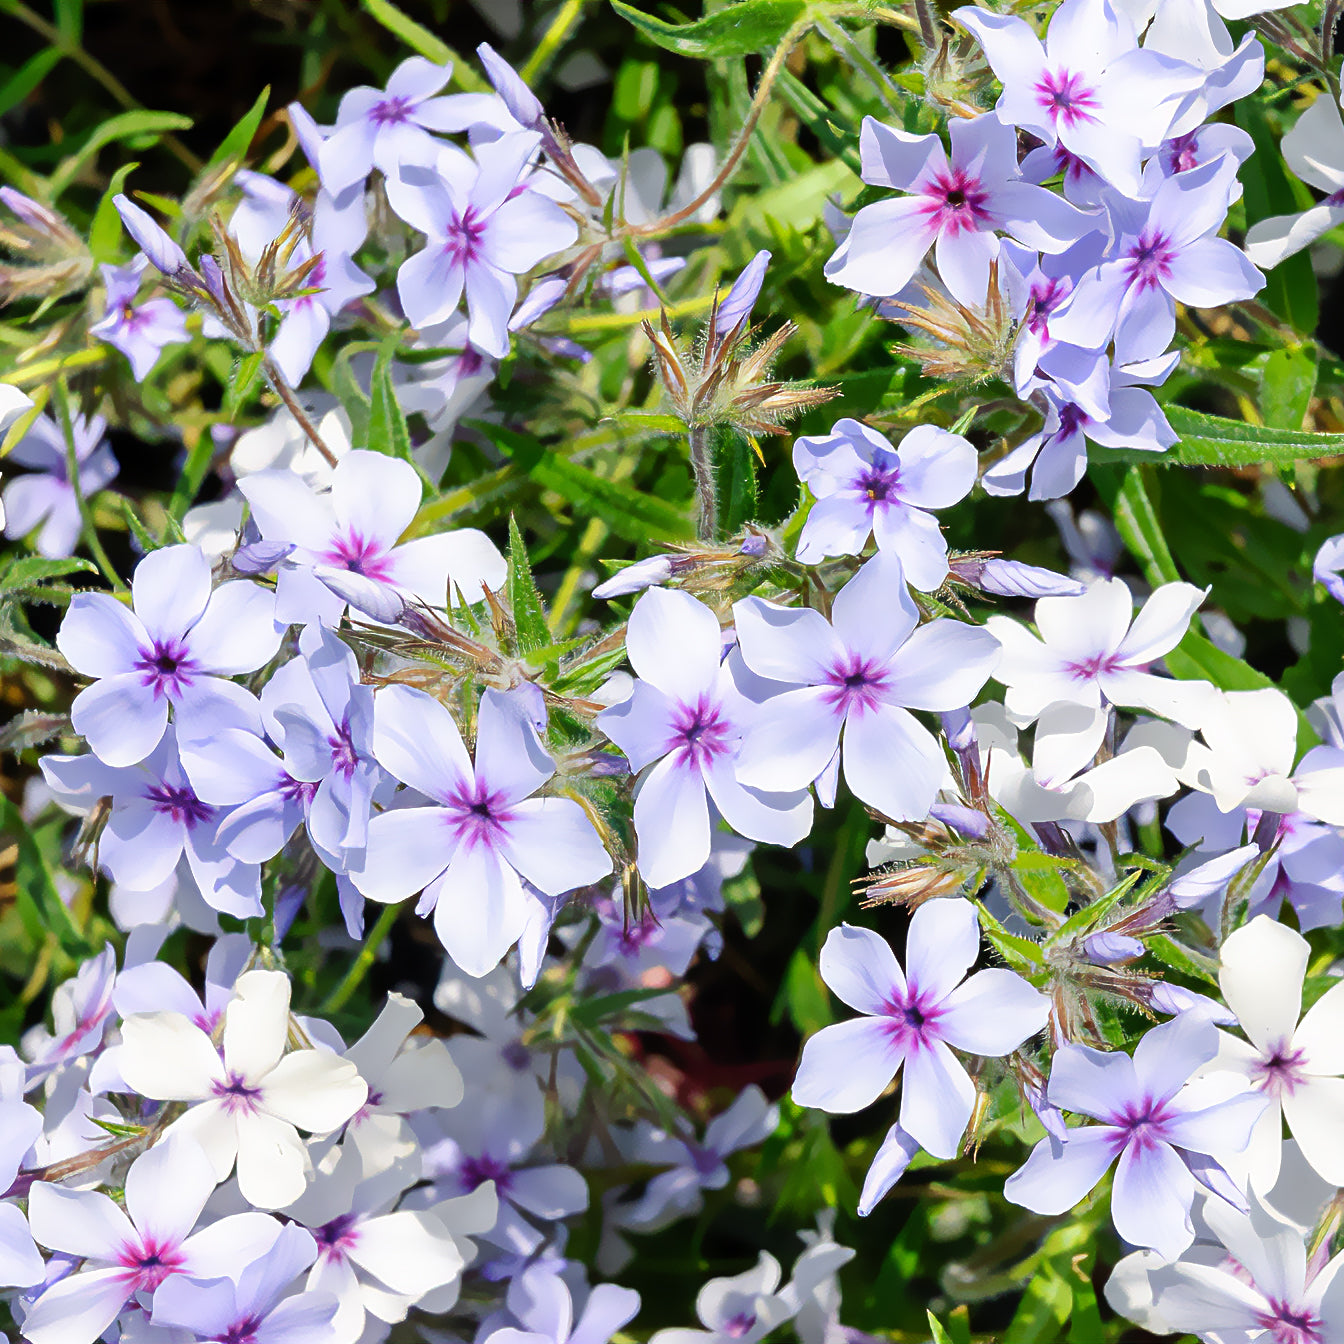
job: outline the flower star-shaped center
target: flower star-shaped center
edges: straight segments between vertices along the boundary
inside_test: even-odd
[[[1054,123],[1069,128],[1095,119],[1093,113],[1099,106],[1096,91],[1085,83],[1082,76],[1066,69],[1046,71],[1034,87],[1038,105],[1047,112]]]
[[[1252,1080],[1255,1087],[1273,1097],[1291,1095],[1306,1079],[1304,1051],[1292,1049],[1290,1042],[1284,1041],[1276,1044],[1270,1052],[1257,1061],[1253,1068]]]
[[[216,1344],[256,1344],[258,1332],[263,1322],[261,1318],[250,1316],[232,1324],[224,1333],[210,1337]]]
[[[474,262],[479,258],[486,230],[484,221],[477,217],[474,207],[469,206],[461,215],[454,213],[448,227],[445,250],[454,262],[462,264]]]
[[[214,809],[201,801],[187,784],[176,786],[163,783],[146,789],[144,796],[151,803],[157,813],[168,816],[176,823],[194,827],[210,819],[214,813]]]
[[[447,804],[448,822],[455,832],[459,841],[468,845],[495,846],[504,827],[513,819],[501,795],[490,793],[483,783],[476,781],[470,792],[460,791]]]
[[[343,1261],[358,1241],[358,1227],[359,1217],[355,1212],[341,1215],[324,1225],[314,1230],[313,1234],[319,1248],[319,1255],[326,1261]]]
[[[889,684],[885,670],[872,659],[850,652],[845,658],[834,663],[826,674],[830,690],[826,694],[826,701],[838,711],[844,713],[861,713],[876,710],[881,703]]]
[[[1171,274],[1170,264],[1175,254],[1166,235],[1146,229],[1128,249],[1126,269],[1130,283],[1141,288],[1155,288]]]
[[[478,1156],[465,1156],[459,1171],[459,1180],[466,1192],[472,1192],[489,1180],[495,1183],[497,1193],[504,1193],[511,1181],[511,1170],[508,1164],[485,1153]]]
[[[1170,1117],[1165,1103],[1146,1098],[1143,1101],[1133,1104],[1120,1116],[1113,1119],[1111,1123],[1124,1132],[1124,1140],[1126,1145],[1142,1151],[1155,1149],[1158,1143],[1166,1141],[1165,1132],[1166,1124]]]
[[[319,788],[319,782],[298,780],[290,776],[286,775],[280,786],[279,792],[286,801],[296,801],[306,806],[311,804]]]
[[[225,1081],[214,1083],[212,1088],[214,1095],[222,1102],[226,1113],[233,1115],[254,1113],[257,1109],[256,1103],[262,1094],[260,1089],[250,1086],[242,1076],[236,1073],[230,1073]]]
[[[1068,664],[1066,669],[1077,681],[1093,681],[1103,674],[1115,671],[1120,665],[1117,655],[1113,653],[1099,653],[1079,661]]]
[[[670,750],[676,753],[678,765],[700,768],[710,765],[717,758],[728,752],[731,728],[723,717],[720,706],[702,696],[696,703],[679,705],[673,718]]]
[[[735,1314],[726,1320],[720,1328],[720,1333],[735,1339],[744,1338],[755,1325],[757,1319],[755,1314],[743,1311]]]
[[[1257,1323],[1268,1332],[1266,1338],[1274,1344],[1324,1344],[1323,1323],[1319,1315],[1309,1308],[1297,1306],[1276,1298],[1269,1298],[1269,1304],[1272,1314],[1262,1313],[1257,1315]]]
[[[1056,278],[1037,282],[1032,287],[1023,318],[1023,325],[1033,333],[1048,336],[1048,320],[1050,315],[1071,289]]]
[[[379,126],[407,123],[412,105],[409,99],[402,97],[392,97],[381,100],[373,106],[369,114],[370,120]]]
[[[323,558],[327,563],[385,584],[391,581],[391,567],[390,558],[377,539],[365,537],[356,530],[352,529],[334,538]]]
[[[1197,137],[1193,131],[1169,141],[1164,148],[1163,155],[1167,172],[1172,175],[1198,166],[1198,150]]]
[[[874,512],[873,505],[884,504],[894,496],[900,481],[899,466],[884,466],[875,464],[866,468],[854,479],[854,488],[868,501],[870,514]]]
[[[976,231],[990,220],[986,206],[990,196],[979,180],[959,168],[937,175],[927,189],[924,212],[937,227],[955,237],[959,233]]]
[[[355,772],[359,762],[358,754],[352,740],[348,716],[342,722],[333,736],[328,737],[327,741],[330,749],[333,768],[338,774],[347,779],[351,778]]]
[[[937,1005],[926,1000],[913,985],[903,994],[894,994],[885,1004],[885,1013],[888,1020],[887,1028],[894,1042],[903,1049],[910,1050],[928,1046],[937,1038],[936,1027],[941,1014]]]
[[[186,1260],[176,1248],[166,1243],[161,1243],[152,1238],[147,1238],[138,1244],[129,1243],[122,1246],[117,1263],[125,1269],[124,1279],[133,1283],[135,1291],[153,1291],[169,1276],[179,1271]]]
[[[142,685],[152,688],[154,697],[180,695],[185,688],[191,685],[196,667],[185,645],[179,639],[155,640],[150,648],[141,647],[133,670],[140,672]]]

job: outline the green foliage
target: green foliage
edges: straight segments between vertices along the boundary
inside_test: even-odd
[[[710,59],[748,55],[774,47],[807,10],[806,0],[737,0],[695,22],[677,25],[657,18],[622,0],[611,0],[613,9],[653,43],[680,56]]]

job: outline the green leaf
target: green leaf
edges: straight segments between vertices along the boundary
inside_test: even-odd
[[[982,931],[1002,957],[1009,967],[1028,977],[1040,973],[1044,965],[1042,950],[1039,945],[1030,939],[1007,931],[980,901],[976,901]]]
[[[1073,1294],[1070,1284],[1057,1273],[1052,1263],[1044,1262],[1028,1282],[1021,1302],[1003,1339],[1003,1344],[1046,1344],[1058,1338],[1068,1321],[1073,1302]]]
[[[90,227],[89,242],[90,251],[96,261],[104,263],[114,262],[121,251],[125,235],[121,219],[113,203],[115,196],[123,192],[126,179],[133,170],[139,166],[137,162],[129,162],[117,168],[96,210]]]
[[[1115,476],[1103,466],[1092,473],[1102,497],[1111,507],[1117,529],[1128,548],[1139,562],[1149,583],[1155,586],[1180,580],[1180,574],[1169,549],[1149,492],[1153,481],[1151,468],[1136,465],[1127,470],[1118,488],[1114,488]]]
[[[1021,851],[1014,859],[1011,866],[1014,873],[1022,885],[1035,900],[1049,909],[1062,914],[1067,908],[1069,901],[1068,889],[1061,872],[1061,865],[1051,856],[1038,851]]]
[[[124,519],[140,550],[144,553],[161,548],[163,543],[153,536],[137,514],[131,500],[124,496],[118,496]]]
[[[65,577],[75,573],[97,573],[97,565],[80,557],[54,558],[50,559],[36,556],[27,556],[16,560],[0,573],[0,591],[13,592],[31,589],[48,580]]]
[[[931,1331],[934,1344],[954,1344],[952,1337],[934,1315],[930,1309],[926,1313],[929,1327]]]
[[[612,0],[613,9],[651,42],[678,55],[695,58],[741,57],[774,47],[805,12],[805,0],[741,0],[691,23],[678,25],[656,18],[621,0]]]
[[[361,6],[368,15],[417,53],[440,65],[453,65],[453,80],[460,88],[473,92],[488,92],[490,87],[487,81],[465,62],[444,42],[424,26],[406,14],[389,0],[361,0]]]
[[[687,539],[694,532],[685,511],[660,499],[621,482],[610,480],[550,449],[534,437],[517,430],[469,418],[461,423],[483,434],[539,487],[557,492],[582,514],[599,517],[615,534],[631,541]]]
[[[104,146],[115,141],[142,136],[160,136],[174,131],[190,129],[193,124],[192,119],[179,114],[142,109],[121,113],[105,121],[92,132],[77,152],[61,161],[49,179],[49,197],[53,202],[65,191]]]
[[[1304,346],[1275,350],[1266,359],[1258,398],[1260,411],[1266,425],[1274,429],[1301,430],[1317,381],[1317,363],[1314,351]]]
[[[210,433],[203,429],[198,435],[196,442],[189,450],[178,481],[167,507],[167,511],[170,522],[179,522],[195,499],[208,472],[215,453],[215,443]]]
[[[718,507],[718,528],[721,536],[731,536],[756,516],[758,505],[756,474],[757,459],[752,445],[745,435],[727,425],[707,431],[712,435],[711,447],[712,463]]]
[[[818,971],[805,947],[800,946],[794,953],[790,961],[771,1018],[776,1021],[778,1009],[786,1010],[790,1020],[799,1033],[806,1036],[831,1024],[833,1017],[828,996]]]
[[[1131,463],[1171,466],[1243,467],[1265,463],[1280,466],[1306,460],[1344,455],[1344,434],[1312,433],[1256,426],[1176,405],[1162,408],[1180,441],[1166,453],[1156,454],[1130,449],[1094,449],[1093,460],[1100,464]]]
[[[44,931],[55,934],[63,950],[78,958],[87,957],[96,949],[76,925],[69,909],[61,899],[40,847],[18,808],[6,798],[0,795],[0,831],[16,845],[15,880],[18,902],[37,915]]]
[[[510,513],[507,589],[520,652],[526,655],[550,645],[551,639],[544,607],[533,578],[527,552],[514,516]]]
[[[1199,961],[1186,949],[1166,935],[1149,936],[1145,941],[1148,951],[1164,964],[1191,977],[1216,986],[1218,982],[1217,976],[1210,968]]]
[[[332,363],[330,374],[331,389],[338,398],[351,423],[351,443],[363,445],[368,441],[371,398],[363,389],[353,371],[351,361],[354,355],[368,349],[368,343],[352,342],[342,348]]]
[[[1261,104],[1250,98],[1239,99],[1234,108],[1236,123],[1251,135],[1255,149],[1242,177],[1247,226],[1273,216],[1295,213],[1312,204],[1310,194],[1287,174],[1283,156]],[[1310,335],[1319,323],[1318,284],[1306,249],[1289,257],[1267,273],[1267,283],[1259,298],[1273,311],[1291,323],[1302,335]]]
[[[244,160],[263,118],[270,93],[269,84],[262,91],[250,109],[234,126],[216,150],[206,165],[208,169],[232,160]]]
[[[372,451],[389,456],[399,457],[415,465],[411,453],[411,440],[406,418],[397,398],[391,371],[392,360],[400,335],[395,335],[380,347],[372,375],[367,447]]]
[[[265,356],[265,351],[257,351],[235,358],[223,399],[224,414],[230,420],[234,419],[260,385],[262,378],[262,367]]]
[[[5,114],[21,103],[34,91],[49,72],[60,60],[63,54],[59,48],[49,47],[41,50],[31,57],[0,86],[0,115]]]

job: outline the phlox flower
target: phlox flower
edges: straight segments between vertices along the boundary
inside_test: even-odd
[[[106,296],[106,311],[103,317],[89,328],[90,334],[112,345],[126,355],[135,378],[141,382],[148,376],[165,346],[186,342],[190,339],[182,310],[168,297],[150,298],[137,303],[137,295],[148,258],[141,255],[128,266],[101,265],[101,270]]]
[[[27,1088],[27,1071],[12,1046],[0,1046],[0,1197],[10,1189],[29,1150],[42,1131],[42,1114],[23,1099]]]
[[[506,1298],[508,1314],[519,1326],[505,1325],[483,1337],[492,1344],[606,1344],[634,1318],[640,1308],[640,1296],[634,1290],[607,1283],[594,1286],[589,1290],[576,1319],[576,1305],[569,1285],[543,1263],[536,1263],[511,1279]]]
[[[461,101],[457,96],[437,96],[451,76],[451,65],[437,65],[424,57],[412,56],[400,63],[389,78],[385,91],[366,86],[351,87],[340,99],[335,126],[322,143],[317,164],[324,189],[335,197],[366,177],[375,166],[391,181],[404,163],[430,164],[442,144],[430,132],[456,132],[466,128]]]
[[[929,900],[910,917],[904,971],[885,940],[871,930],[843,924],[829,933],[820,958],[821,977],[840,999],[866,1016],[822,1029],[806,1042],[792,1092],[795,1103],[837,1113],[858,1111],[874,1102],[904,1065],[899,1118],[901,1129],[927,1151],[943,1159],[953,1157],[974,1108],[976,1088],[950,1047],[985,1056],[1006,1056],[1046,1025],[1050,1001],[1013,972],[994,967],[964,979],[979,952],[979,922],[975,906],[961,898]]]
[[[911,584],[923,591],[935,591],[947,576],[947,545],[930,510],[949,507],[968,495],[976,480],[976,451],[964,438],[928,424],[910,430],[895,449],[883,435],[854,419],[839,420],[828,435],[797,438],[793,452],[794,467],[816,499],[798,541],[796,556],[803,563],[815,563],[826,556],[860,554],[871,532],[879,548],[898,557]]]
[[[1138,191],[1142,153],[1162,143],[1179,108],[1178,98],[1203,82],[1200,72],[1182,62],[1139,48],[1132,21],[1108,0],[1067,0],[1053,12],[1044,44],[1024,20],[971,7],[957,9],[953,16],[979,40],[1004,89],[995,111],[1005,124],[1026,129],[1051,146],[1057,143],[1122,191]]]
[[[393,902],[421,890],[418,913],[434,912],[435,929],[451,958],[467,973],[480,976],[492,969],[523,932],[535,902],[523,889],[524,878],[549,897],[595,882],[611,871],[612,861],[583,809],[570,798],[532,797],[554,773],[554,764],[513,698],[488,690],[481,699],[473,763],[451,713],[430,694],[395,684],[380,691],[375,699],[374,752],[381,766],[429,800],[427,805],[389,809],[370,820],[364,856],[350,874],[357,888],[370,899]]]
[[[895,295],[909,284],[931,246],[935,249],[939,274],[952,296],[965,305],[982,306],[989,286],[990,268],[1000,249],[996,230],[1004,230],[1023,244],[1047,252],[1060,252],[1092,229],[1094,221],[1055,193],[1020,180],[1014,130],[990,113],[950,120],[951,158],[936,135],[914,135],[865,117],[859,137],[863,182],[908,193],[898,199],[869,204],[858,211],[844,240],[824,268],[828,279],[860,293],[883,297]]]
[[[421,504],[421,483],[413,467],[404,460],[355,449],[342,457],[331,475],[330,492],[316,492],[289,470],[267,470],[248,475],[238,483],[264,541],[288,548],[278,565],[275,617],[282,622],[337,625],[348,603],[377,621],[395,621],[409,598],[444,607],[453,599],[449,584],[469,603],[481,600],[482,586],[501,587],[507,570],[502,556],[485,534],[475,529],[458,529],[398,544]]]
[[[633,808],[641,873],[652,888],[666,886],[698,872],[711,857],[710,799],[733,829],[751,838],[792,845],[810,830],[812,807],[803,782],[786,792],[770,781],[764,790],[743,785],[736,773],[736,759],[752,715],[752,706],[733,681],[733,658],[722,659],[723,639],[715,614],[688,593],[654,588],[645,592],[636,603],[627,627],[625,652],[638,677],[629,698],[597,715],[596,725],[625,753],[634,771],[649,770],[641,779]]]
[[[102,1044],[113,1009],[114,987],[118,979],[115,950],[109,942],[98,955],[84,962],[74,976],[62,982],[52,996],[53,1033],[40,1024],[24,1034],[23,1046],[30,1059],[26,1088],[31,1089],[54,1070],[72,1059],[95,1052]]]
[[[1307,1162],[1332,1185],[1344,1184],[1344,982],[1331,987],[1298,1022],[1310,947],[1299,933],[1261,914],[1231,934],[1222,944],[1219,980],[1227,1005],[1235,1014],[1249,1042],[1223,1035],[1216,1066],[1236,1071],[1269,1100],[1248,1154],[1256,1187],[1267,1192],[1278,1175],[1284,1119]]]
[[[163,961],[151,960],[126,968],[118,975],[112,993],[112,1004],[123,1018],[136,1014],[169,1010],[182,1014],[207,1034],[212,1034],[221,1021],[239,976],[244,970],[254,948],[246,934],[227,934],[215,940],[206,959],[203,995],[199,995],[180,973]]]
[[[839,1319],[841,1299],[838,1271],[855,1257],[856,1252],[837,1243],[833,1237],[834,1209],[827,1209],[818,1213],[816,1230],[802,1229],[797,1233],[807,1246],[795,1262],[790,1279],[781,1292],[792,1312],[793,1328],[802,1344],[834,1344],[843,1328]]]
[[[1148,199],[1136,200],[1113,193],[1105,193],[1114,239],[1106,259],[1078,279],[1067,301],[1051,316],[1052,337],[1087,349],[1099,349],[1114,338],[1116,363],[1125,364],[1156,358],[1168,349],[1174,336],[1176,302],[1198,307],[1213,307],[1253,296],[1264,285],[1264,277],[1232,242],[1216,236],[1235,188],[1237,163],[1233,157],[1225,156],[1166,178]]]
[[[150,754],[136,765],[113,768],[92,755],[43,757],[40,763],[46,781],[63,800],[82,809],[91,809],[100,798],[112,798],[108,820],[99,838],[98,861],[117,883],[133,891],[149,891],[170,879],[184,853],[192,876],[209,906],[242,919],[261,915],[259,864],[235,859],[216,838],[222,814],[199,798],[190,784],[179,760],[176,731],[170,727]]]
[[[75,553],[82,525],[75,489],[69,477],[69,459],[63,430],[51,417],[40,416],[6,456],[6,465],[28,467],[32,473],[10,477],[3,489],[3,524],[7,538],[17,539],[40,527],[35,545],[40,556],[62,559]],[[106,422],[99,415],[87,419],[75,413],[70,419],[79,490],[87,498],[108,485],[118,475],[118,464],[105,440]]]
[[[1181,1258],[1155,1276],[1155,1313],[1167,1331],[1189,1331],[1218,1344],[1327,1344],[1344,1333],[1344,1255],[1337,1255],[1324,1265],[1315,1257],[1309,1262],[1301,1231],[1281,1218],[1252,1194],[1249,1212],[1244,1213],[1217,1201],[1209,1201],[1203,1215],[1228,1253],[1221,1263],[1208,1264],[1192,1256]]]
[[[289,1030],[290,982],[282,973],[256,969],[239,977],[234,998],[225,1010],[221,1053],[206,1033],[182,1014],[170,1011],[134,1015],[123,1022],[119,1067],[125,1082],[139,1094],[157,1101],[186,1101],[190,1107],[168,1130],[192,1136],[205,1148],[219,1180],[225,1179],[236,1163],[242,1197],[259,1209],[280,1208],[294,1201],[305,1189],[309,1158],[297,1128],[323,1135],[345,1123],[367,1099],[367,1089],[354,1064],[313,1048],[284,1053]]]
[[[738,1275],[710,1280],[701,1288],[696,1300],[696,1312],[704,1329],[671,1328],[658,1331],[650,1339],[651,1344],[754,1344],[788,1319],[796,1308],[780,1289],[781,1270],[777,1261],[763,1250],[755,1267]]]
[[[96,679],[73,699],[72,724],[107,766],[129,766],[145,759],[163,739],[171,705],[180,737],[189,735],[193,723],[211,731],[223,725],[248,727],[256,720],[256,702],[245,690],[225,678],[258,669],[275,654],[281,637],[274,620],[274,598],[263,588],[248,581],[231,581],[212,589],[210,564],[196,547],[176,544],[150,553],[137,566],[132,579],[133,610],[103,592],[74,595],[56,638],[57,647],[79,673]]]
[[[199,1145],[187,1137],[171,1137],[146,1151],[132,1163],[124,1179],[125,1213],[107,1195],[38,1181],[29,1194],[29,1215],[34,1237],[47,1248],[83,1259],[82,1269],[46,1287],[23,1321],[23,1336],[34,1344],[93,1344],[134,1298],[153,1295],[170,1277],[214,1278],[231,1274],[238,1260],[278,1228],[275,1220],[262,1213],[245,1212],[226,1217],[193,1232],[216,1185],[213,1165]]]
[[[1098,1123],[1068,1130],[1065,1141],[1049,1135],[1038,1143],[1025,1164],[1006,1181],[1005,1194],[1010,1200],[1039,1213],[1062,1214],[1083,1198],[1119,1158],[1110,1207],[1116,1231],[1133,1245],[1150,1247],[1172,1260],[1192,1244],[1194,1233],[1190,1212],[1198,1184],[1232,1202],[1244,1202],[1221,1162],[1244,1149],[1267,1103],[1232,1072],[1200,1075],[1218,1052],[1218,1031],[1209,1020],[1190,1012],[1148,1030],[1135,1048],[1133,1056],[1070,1044],[1059,1047],[1052,1060],[1047,1097],[1053,1106],[1094,1118]]]
[[[1009,712],[1021,721],[1037,720],[1054,705],[1079,706],[1099,711],[1112,704],[1141,709],[1192,726],[1197,723],[1213,692],[1206,682],[1182,683],[1160,678],[1145,669],[1178,644],[1207,591],[1182,582],[1158,587],[1135,616],[1129,588],[1118,578],[1094,581],[1082,596],[1042,598],[1035,606],[1036,636],[1010,617],[991,617],[986,626],[999,641],[1004,652],[993,676],[1009,689],[1005,701]],[[1088,732],[1079,735],[1075,751],[1078,763],[1091,759],[1105,732],[1104,716],[1098,712]]]
[[[1325,193],[1325,198],[1302,213],[1273,217],[1253,224],[1246,234],[1246,252],[1255,265],[1271,269],[1290,256],[1301,251],[1344,220],[1344,126],[1338,105],[1324,92],[1307,108],[1281,142],[1280,150],[1291,171],[1303,181]]]
[[[427,246],[401,264],[396,283],[406,317],[418,328],[441,322],[452,316],[465,292],[471,344],[484,353],[501,359],[509,352],[509,322],[517,297],[517,276],[534,268],[541,260],[570,246],[578,236],[578,225],[561,207],[536,191],[518,189],[527,165],[541,141],[537,134],[519,131],[481,149],[477,159],[454,147],[442,147],[432,169],[404,168],[387,182],[389,203],[401,218],[427,236]]]
[[[916,720],[909,710],[952,710],[968,704],[983,686],[999,657],[995,639],[987,631],[947,618],[920,626],[918,609],[908,594],[899,560],[881,551],[834,598],[831,621],[809,608],[784,608],[755,597],[740,600],[733,609],[742,657],[750,671],[779,685],[779,692],[761,701],[749,724],[738,764],[739,778],[750,787],[804,787],[824,772],[844,740],[840,763],[847,783],[856,796],[896,821],[924,818],[946,774],[946,763],[933,735]]]
[[[314,1261],[317,1248],[310,1232],[291,1222],[279,1227],[272,1239],[258,1239],[252,1246],[253,1257],[239,1266],[236,1260],[225,1275],[197,1281],[175,1275],[155,1293],[151,1323],[155,1326],[184,1331],[193,1339],[227,1344],[330,1344],[331,1327],[339,1305],[328,1292],[288,1292],[298,1275]]]

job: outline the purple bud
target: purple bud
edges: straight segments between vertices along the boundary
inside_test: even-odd
[[[320,148],[325,138],[316,122],[303,106],[297,102],[292,102],[287,108],[289,119],[297,140],[310,165],[320,176],[319,155]]]
[[[38,233],[50,234],[61,229],[61,221],[46,206],[8,186],[0,188],[0,201],[25,224]]]
[[[261,540],[238,547],[231,560],[231,566],[237,573],[255,575],[267,573],[275,569],[294,549],[294,544]]]
[[[186,255],[177,243],[158,225],[148,213],[132,202],[122,193],[112,199],[127,231],[156,268],[166,276],[173,277],[191,269]]]
[[[1082,944],[1083,954],[1091,961],[1103,965],[1131,960],[1143,955],[1145,948],[1140,940],[1126,935],[1103,931],[1087,937]]]
[[[625,265],[616,268],[599,277],[594,286],[595,291],[614,297],[646,287],[644,275],[635,266]],[[645,269],[659,285],[686,267],[686,258],[646,258]]]
[[[397,590],[390,585],[353,572],[330,566],[321,566],[314,571],[324,584],[358,611],[375,621],[390,624],[397,622],[406,610],[406,603]]]
[[[1177,1016],[1188,1012],[1195,1013],[1219,1025],[1231,1026],[1236,1024],[1237,1019],[1229,1010],[1209,997],[1165,981],[1156,981],[1149,985],[1145,996],[1150,1007],[1157,1012],[1170,1016]]]
[[[983,840],[989,833],[990,823],[986,815],[974,809],[954,804],[948,804],[935,802],[930,809],[929,816],[961,834]]]
[[[652,556],[625,567],[609,579],[594,587],[591,594],[600,599],[607,599],[642,591],[651,586],[658,586],[668,581],[673,575],[673,558],[666,555]]]
[[[1048,1133],[1061,1142],[1067,1142],[1068,1130],[1061,1111],[1048,1100],[1044,1075],[1039,1080],[1033,1076],[1022,1080],[1023,1093],[1029,1105]]]
[[[954,576],[986,592],[999,596],[1035,599],[1052,596],[1077,596],[1086,591],[1085,584],[1047,569],[1001,558],[978,559],[961,557],[950,561],[949,566]]]
[[[1243,1213],[1249,1212],[1249,1206],[1244,1192],[1220,1163],[1213,1157],[1182,1148],[1174,1148],[1176,1152],[1199,1184]]]
[[[1344,575],[1339,571],[1344,570],[1344,533],[1330,538],[1322,544],[1316,555],[1313,566],[1313,579],[1323,585],[1328,593],[1339,602],[1344,603]]]
[[[875,1156],[864,1183],[857,1211],[860,1216],[866,1217],[881,1199],[901,1178],[920,1149],[919,1144],[897,1124],[892,1126]]]
[[[477,49],[477,54],[491,83],[505,104],[511,116],[527,129],[539,130],[544,114],[544,110],[539,100],[509,63],[502,58],[488,43],[481,43]]]
[[[718,333],[716,345],[720,345],[736,328],[748,321],[760,291],[771,256],[769,251],[761,249],[743,270],[725,297],[718,305],[716,328]]]
[[[943,712],[939,716],[943,730],[952,749],[959,754],[977,746],[976,726],[968,706],[957,709]]]
[[[274,915],[275,938],[277,943],[287,935],[305,899],[306,889],[303,885],[292,884],[283,887],[276,897]]]
[[[767,538],[761,534],[750,534],[742,543],[739,549],[739,554],[755,557],[764,555],[767,548]]]
[[[1181,908],[1188,908],[1222,891],[1239,871],[1259,856],[1259,848],[1254,844],[1248,844],[1200,864],[1168,883],[1167,892]]]
[[[560,276],[549,276],[538,280],[532,287],[509,321],[508,326],[509,331],[517,331],[530,325],[541,317],[559,302],[564,295],[568,284],[567,280]]]

